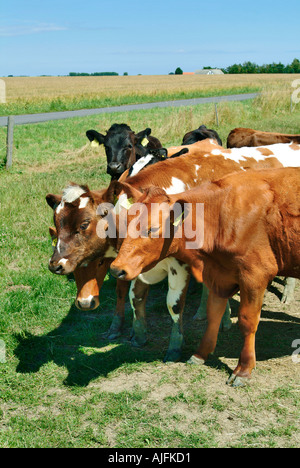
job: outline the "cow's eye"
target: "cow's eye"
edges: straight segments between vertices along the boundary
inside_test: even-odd
[[[91,222],[87,221],[85,222],[80,225],[80,229],[84,231],[85,230],[89,227],[90,223]]]

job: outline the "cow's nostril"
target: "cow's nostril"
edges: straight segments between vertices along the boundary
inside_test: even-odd
[[[126,275],[126,271],[124,270],[120,270],[116,268],[110,268],[110,269],[112,276],[113,276],[118,279],[124,279]]]
[[[61,265],[56,265],[56,266],[49,264],[49,268],[51,272],[57,274],[61,274],[62,270],[63,270],[63,266]]]
[[[91,299],[87,298],[89,299],[84,299],[78,300],[78,298],[75,302],[76,307],[81,310],[93,310],[98,307],[99,303],[99,301],[94,298]]]
[[[121,171],[122,171],[122,165],[121,163],[117,163],[116,162],[108,164],[108,172],[113,173],[117,173]]]

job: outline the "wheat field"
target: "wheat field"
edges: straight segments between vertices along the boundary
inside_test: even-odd
[[[291,94],[293,90],[292,82],[300,77],[300,75],[278,74],[244,74],[240,75],[173,75],[147,76],[105,76],[97,77],[93,76],[77,77],[16,77],[2,78],[6,84],[7,103],[0,105],[0,115],[55,111],[128,104],[134,104],[140,102],[150,102],[162,100],[192,98],[227,94],[244,93],[258,91],[269,92],[278,91]]]
[[[293,80],[299,78],[299,75],[281,74],[242,74],[238,75],[168,75],[146,76],[97,76],[73,77],[66,76],[60,77],[18,77],[2,78],[6,82],[8,103],[20,99],[34,99],[43,98],[47,99],[85,96],[113,95],[142,94],[154,95],[166,92],[171,93],[198,91],[226,90],[239,87],[252,88],[257,87],[262,88],[270,86],[283,86],[290,85]]]

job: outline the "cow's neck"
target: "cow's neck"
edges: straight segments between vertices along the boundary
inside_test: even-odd
[[[198,220],[198,222],[204,222],[204,235],[203,242],[199,248],[190,248],[192,239],[190,240],[185,238],[184,235],[179,238],[173,238],[168,254],[187,264],[192,265],[193,272],[198,281],[202,281],[203,263],[207,257],[218,248],[218,240],[220,235],[219,228],[219,219],[221,204],[224,198],[224,195],[220,189],[214,191],[203,189],[201,193],[197,190],[197,199],[191,190],[189,197],[185,195],[184,200],[181,195],[171,196],[172,202],[181,201],[192,204],[193,208],[192,212],[189,216],[195,216],[196,210],[195,211],[196,203],[200,203],[204,205],[204,220]],[[193,221],[193,230],[196,230],[196,223]],[[201,225],[199,229],[203,229]]]

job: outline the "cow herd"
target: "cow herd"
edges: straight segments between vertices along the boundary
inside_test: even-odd
[[[167,306],[173,323],[165,361],[180,360],[183,343],[182,320],[189,283],[192,277],[203,284],[203,291],[197,317],[207,318],[207,328],[198,348],[188,362],[192,364],[202,364],[214,350],[220,328],[225,330],[231,327],[229,299],[239,291],[240,297],[238,322],[244,340],[238,364],[228,382],[233,386],[244,385],[255,366],[255,334],[258,326],[265,290],[276,276],[285,276],[286,281],[282,302],[292,302],[296,280],[300,275],[300,135],[288,135],[237,128],[230,132],[225,149],[218,134],[204,125],[183,135],[182,145],[164,148],[159,140],[151,135],[150,127],[136,134],[127,124],[113,124],[105,135],[90,129],[86,134],[92,145],[104,145],[107,161],[107,173],[111,175],[111,182],[107,188],[97,191],[90,190],[88,186],[72,184],[62,190],[62,195],[47,194],[47,204],[53,209],[55,227],[50,229],[54,251],[49,263],[50,272],[61,275],[74,274],[77,287],[76,306],[84,311],[98,308],[101,289],[108,269],[117,280],[116,291],[116,310],[107,337],[115,340],[123,331],[125,303],[128,291],[133,314],[133,345],[141,346],[147,342],[146,303],[150,286],[168,278]]]

